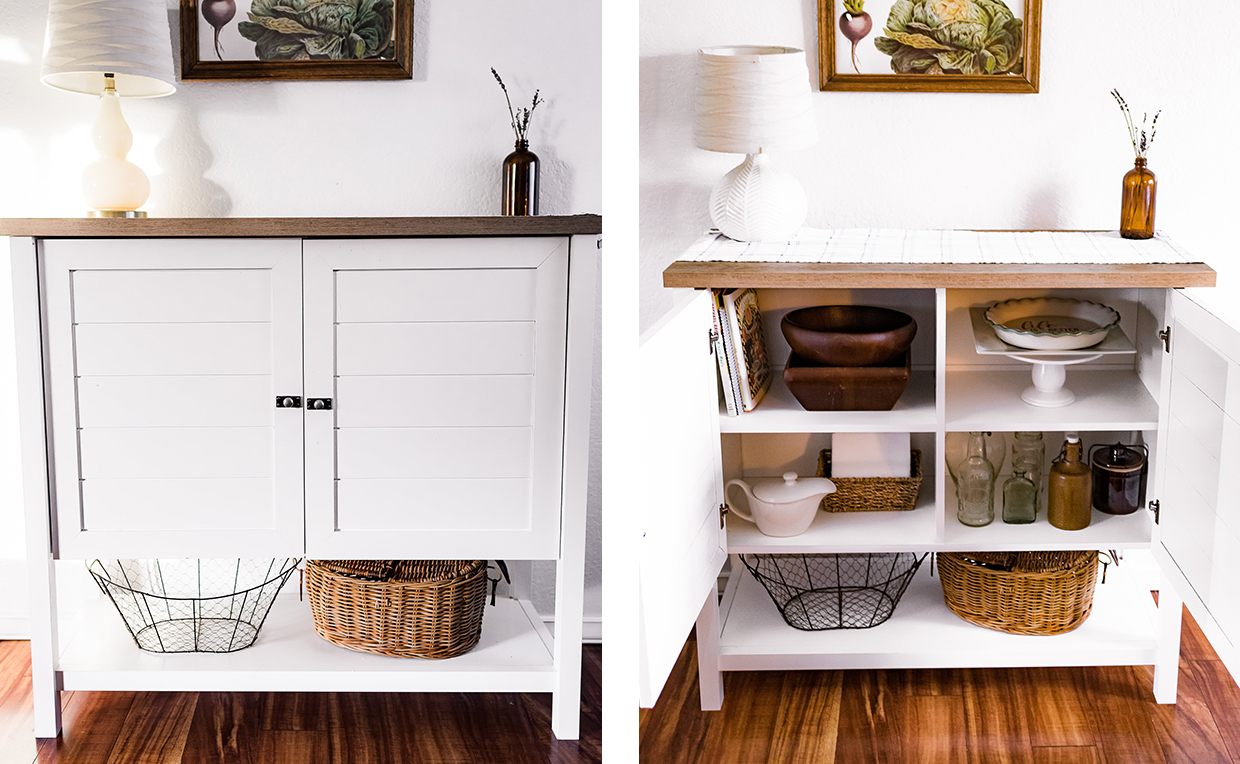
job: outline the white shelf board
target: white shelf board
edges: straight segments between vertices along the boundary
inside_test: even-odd
[[[1154,663],[1156,643],[1155,606],[1148,591],[1140,591],[1114,566],[1108,567],[1107,584],[1097,586],[1091,616],[1074,631],[1054,636],[1013,635],[978,627],[957,617],[945,607],[939,579],[928,575],[928,560],[915,576],[889,621],[872,628],[808,632],[787,625],[762,586],[743,567],[733,572],[724,601],[723,624],[720,642],[720,669],[727,671],[752,670],[822,670],[826,669],[1123,665],[1148,665]]]
[[[806,411],[796,400],[783,381],[782,371],[772,370],[774,376],[769,390],[754,411],[730,417],[721,409],[720,430],[724,433],[929,432],[933,432],[937,425],[935,406],[934,375],[933,370],[913,370],[907,388],[891,411]]]
[[[1093,510],[1089,527],[1075,531],[1057,529],[1048,522],[1044,495],[1043,506],[1034,523],[1022,525],[1007,524],[1002,521],[1002,482],[1008,478],[1002,474],[997,480],[995,492],[995,520],[986,526],[974,527],[963,525],[957,520],[955,486],[950,478],[945,481],[947,514],[944,539],[940,548],[946,551],[1026,551],[1084,549],[1148,549],[1151,544],[1153,524],[1150,512],[1141,509],[1129,515],[1113,515]]]
[[[804,533],[796,537],[778,538],[763,535],[754,524],[733,515],[728,518],[728,551],[732,554],[749,553],[786,554],[871,551],[878,552],[912,551],[935,546],[937,534],[934,498],[934,475],[925,474],[916,509],[908,511],[846,512],[830,513],[819,510],[811,527]]]
[[[1133,370],[1087,370],[1069,368],[1065,386],[1076,394],[1076,401],[1070,405],[1056,408],[1043,408],[1023,403],[1020,393],[1032,384],[1030,371],[948,371],[946,385],[946,430],[951,431],[999,430],[1004,431],[1118,431],[1158,429],[1158,405]]]
[[[979,355],[1018,355],[1028,357],[1039,357],[1062,358],[1104,355],[1132,355],[1136,353],[1136,349],[1118,324],[1110,330],[1103,341],[1091,347],[1078,350],[1036,350],[1024,348],[1009,344],[999,338],[992,327],[985,320],[986,307],[970,307],[970,317],[974,334],[975,350]]]
[[[536,611],[526,602],[502,598],[485,610],[480,644],[464,655],[442,660],[393,658],[351,651],[328,642],[314,632],[309,603],[289,594],[278,597],[253,647],[229,654],[184,653],[159,654],[142,651],[135,644],[110,601],[103,599],[88,603],[74,621],[77,630],[65,637],[58,665],[65,690],[252,691],[328,691],[549,692],[555,689],[556,672],[550,648],[551,638]]]

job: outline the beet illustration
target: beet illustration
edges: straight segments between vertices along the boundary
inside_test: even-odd
[[[840,16],[839,25],[841,32],[852,44],[851,53],[855,71],[860,74],[856,54],[857,44],[871,32],[873,24],[871,16],[863,10],[864,0],[844,0],[845,12]]]
[[[223,61],[222,49],[219,38],[220,30],[224,27],[234,18],[237,8],[235,0],[203,0],[201,8],[203,17],[214,28],[214,47],[219,59]]]

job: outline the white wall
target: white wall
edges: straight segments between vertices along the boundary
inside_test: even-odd
[[[528,101],[538,87],[546,101],[531,120],[530,143],[542,161],[540,210],[544,215],[601,212],[601,13],[599,3],[576,0],[473,1],[415,0],[415,73],[413,81],[263,83],[183,82],[173,97],[124,103],[123,110],[136,136],[131,158],[151,175],[153,191],[146,209],[156,216],[418,216],[499,214],[501,162],[514,142],[504,99],[489,70],[494,66],[505,79],[515,103]],[[3,0],[0,11],[0,217],[77,217],[85,209],[78,191],[81,168],[94,157],[87,133],[96,108],[94,98],[52,90],[38,82],[47,0]],[[598,419],[596,400],[590,503],[587,620],[597,620],[600,610]],[[7,473],[0,471],[0,583],[20,537],[20,510],[1,483]],[[0,395],[11,396],[11,334],[0,324]],[[545,565],[539,567],[536,602],[543,613],[552,613],[550,574]],[[0,468],[14,459],[15,444],[0,441]],[[0,595],[0,621],[17,604]],[[173,39],[178,38],[176,10],[170,9]]]
[[[1135,110],[1164,110],[1148,162],[1158,178],[1157,227],[1229,277],[1238,269],[1234,219],[1239,209],[1240,62],[1202,26],[1202,20],[1231,17],[1236,6],[1228,0],[1204,0],[1187,13],[1155,0],[1071,2],[1043,1],[1040,93],[1031,95],[814,92],[821,142],[797,152],[772,152],[772,160],[799,177],[811,202],[807,224],[815,227],[1115,229],[1118,225],[1120,181],[1133,162],[1126,127],[1109,90],[1116,86]],[[711,185],[742,158],[696,149],[691,134],[696,48],[725,44],[782,44],[804,48],[816,88],[815,1],[758,3],[737,0],[641,0],[641,326],[647,329],[671,306],[672,291],[661,288],[661,270],[711,225],[706,209]],[[875,19],[875,35],[886,19]]]

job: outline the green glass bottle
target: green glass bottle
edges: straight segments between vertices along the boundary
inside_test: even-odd
[[[1034,522],[1036,518],[1037,488],[1026,472],[1022,469],[1023,465],[1017,464],[1014,468],[1014,474],[1003,484],[1003,522],[1010,524],[1026,524]]]

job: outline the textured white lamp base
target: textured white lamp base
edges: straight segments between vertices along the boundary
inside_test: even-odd
[[[738,241],[754,241],[788,239],[802,226],[807,215],[807,199],[799,181],[789,173],[774,168],[764,154],[748,154],[744,162],[724,176],[716,185],[710,198],[710,212],[713,223],[725,236]]]

